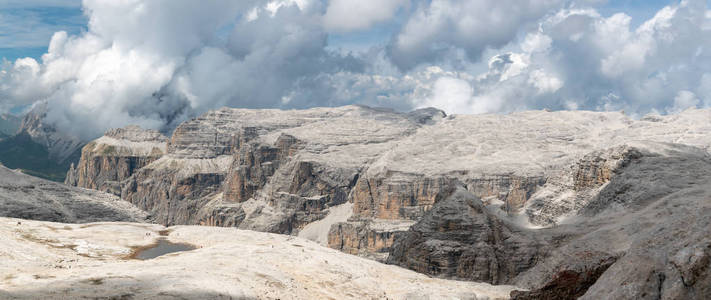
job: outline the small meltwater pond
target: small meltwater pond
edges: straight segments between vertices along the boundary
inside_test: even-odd
[[[188,251],[196,249],[196,247],[188,244],[173,243],[165,239],[159,239],[157,244],[152,245],[144,248],[137,249],[131,257],[135,259],[144,260],[152,259],[157,257],[171,253],[179,252]]]

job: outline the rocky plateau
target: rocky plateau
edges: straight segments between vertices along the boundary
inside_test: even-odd
[[[198,226],[178,226],[166,228],[160,225],[140,223],[107,223],[69,224],[0,218],[0,258],[0,299],[291,299],[506,299],[513,286],[497,286],[481,283],[436,279],[402,268],[346,254],[297,237],[226,228]],[[157,243],[161,239],[194,245],[195,250],[171,253],[148,260],[133,259],[132,254]]]
[[[649,115],[636,120],[621,112],[531,111],[500,115],[449,115],[432,108],[403,113],[361,106],[299,110],[255,110],[223,108],[182,123],[169,137],[135,127],[113,130],[84,147],[81,160],[67,175],[67,184],[112,193],[149,214],[151,219],[163,225],[210,225],[300,236],[341,251],[407,268],[436,277],[518,286],[510,296],[517,299],[613,298],[618,299],[704,299],[709,297],[711,252],[709,247],[711,194],[711,109],[692,109],[670,116]]]

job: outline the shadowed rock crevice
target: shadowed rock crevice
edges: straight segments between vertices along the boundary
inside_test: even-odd
[[[540,288],[529,291],[511,291],[511,299],[516,300],[550,299],[553,300],[577,299],[585,294],[587,291],[598,279],[616,260],[616,258],[602,253],[581,253],[578,257],[585,263],[578,263],[579,269],[568,269],[562,270],[555,274],[551,280],[547,282]]]

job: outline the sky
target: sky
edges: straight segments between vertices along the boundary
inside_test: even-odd
[[[532,109],[622,111],[632,116],[675,113],[691,107],[711,107],[711,12],[708,0],[244,0],[236,1],[224,0],[0,0],[0,113],[25,111],[39,105],[47,108],[46,122],[86,139],[94,138],[110,128],[132,124],[167,131],[186,119],[223,106],[250,108],[301,108],[355,104],[388,107],[402,111],[431,106],[456,114],[507,113]]]
[[[65,31],[75,35],[87,30],[87,20],[82,12],[80,0],[58,0],[54,1],[44,0],[27,0],[23,1],[11,0],[0,0],[0,57],[11,61],[25,57],[41,58],[42,54],[46,53],[49,41],[54,33],[58,31]]]

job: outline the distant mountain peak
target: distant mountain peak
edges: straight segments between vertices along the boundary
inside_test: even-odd
[[[47,148],[50,158],[60,163],[64,162],[73,154],[85,144],[80,138],[69,133],[59,131],[55,126],[46,122],[47,108],[46,103],[41,103],[37,105],[23,117],[17,133],[25,132],[31,137],[33,141]]]

